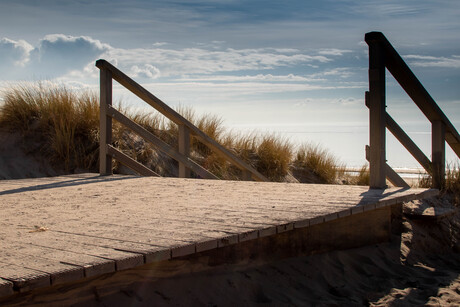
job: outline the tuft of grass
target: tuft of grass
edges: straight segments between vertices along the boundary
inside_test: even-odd
[[[455,164],[448,164],[446,168],[445,180],[443,185],[441,188],[441,194],[448,194],[452,196],[455,204],[460,204],[460,164],[459,163]],[[430,188],[432,185],[432,177],[429,175],[425,175],[423,176],[419,176],[417,186],[423,188]]]
[[[460,197],[460,166],[458,163],[455,165],[448,165],[446,172],[446,177],[444,190],[447,192],[451,193]]]
[[[364,164],[360,169],[356,175],[347,176],[346,183],[352,185],[368,186],[370,182],[370,173],[367,164]]]
[[[431,176],[426,174],[421,174],[421,172],[418,176],[418,179],[416,184],[415,185],[416,187],[423,188],[430,188],[432,185],[432,180]]]
[[[339,165],[338,160],[325,149],[317,145],[307,144],[300,147],[293,162],[293,166],[295,170],[293,173],[296,178],[300,178],[302,182],[311,182],[331,184],[336,183],[340,175],[343,175],[343,166]]]
[[[454,204],[458,206],[460,203],[460,166],[458,163],[455,165],[449,165],[446,171],[446,175],[445,186],[443,190],[444,194],[445,193],[451,194],[454,202]]]
[[[256,152],[257,156],[256,169],[262,174],[272,181],[282,181],[288,173],[292,155],[292,146],[288,140],[274,135],[264,135],[259,141]]]

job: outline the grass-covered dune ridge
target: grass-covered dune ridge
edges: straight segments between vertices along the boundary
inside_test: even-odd
[[[23,145],[28,153],[41,155],[49,159],[52,165],[67,172],[74,172],[78,170],[98,172],[99,107],[98,94],[90,91],[74,91],[65,86],[39,82],[34,84],[26,83],[12,86],[3,91],[0,112],[0,128],[4,131],[19,133],[24,139]],[[322,148],[312,145],[305,145],[297,149],[285,138],[272,134],[249,133],[245,135],[226,131],[222,119],[214,115],[207,114],[198,116],[191,109],[179,108],[178,112],[211,137],[247,162],[272,181],[290,181],[328,183],[336,183],[339,175],[343,172],[338,160]],[[113,145],[132,157],[164,176],[177,176],[178,164],[123,126],[114,120],[113,125]],[[177,147],[178,131],[177,125],[168,120],[152,109],[152,114],[133,112],[123,107],[118,107],[123,113],[170,145]],[[191,143],[191,157],[222,179],[238,179],[240,171],[193,137]],[[114,172],[123,172],[127,169],[116,163],[114,167]]]

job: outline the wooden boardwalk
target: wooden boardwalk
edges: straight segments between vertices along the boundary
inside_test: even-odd
[[[434,195],[437,190],[415,189],[402,189],[370,190],[366,187],[351,186],[248,182],[124,176],[100,177],[94,173],[46,178],[0,181],[0,208],[2,216],[0,230],[0,297],[5,297],[15,293],[70,282],[155,262],[239,244],[243,242],[338,220],[410,200]]]

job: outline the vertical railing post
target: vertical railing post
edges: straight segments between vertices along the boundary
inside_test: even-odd
[[[111,156],[107,153],[107,145],[112,143],[112,118],[109,116],[107,116],[107,110],[109,105],[112,105],[112,75],[110,71],[106,69],[100,69],[100,156],[99,154],[100,162],[100,175],[112,175],[112,160]]]
[[[386,163],[386,147],[385,132],[386,127],[385,78],[385,65],[384,50],[381,42],[377,39],[365,39],[369,46],[369,87],[368,102],[370,111],[369,115],[370,129],[370,188],[386,188],[386,182],[385,165]]]
[[[190,132],[189,128],[184,125],[179,125],[179,135],[178,140],[179,144],[179,152],[187,157],[189,157],[190,153]],[[191,174],[191,173],[190,169],[186,167],[183,163],[179,162],[179,178],[189,178]]]
[[[435,188],[440,189],[444,186],[445,180],[445,124],[441,121],[433,121],[432,124],[432,187]]]

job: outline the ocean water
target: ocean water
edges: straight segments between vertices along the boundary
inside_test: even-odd
[[[308,143],[321,146],[329,151],[349,168],[360,167],[367,163],[365,157],[365,147],[369,142],[369,134],[367,125],[346,125],[334,126],[329,124],[325,125],[297,125],[293,124],[271,125],[259,125],[238,125],[230,127],[232,130],[247,133],[254,131],[258,131],[261,133],[271,133],[288,138],[293,145],[298,146]],[[386,147],[387,151],[386,155],[387,163],[394,168],[407,169],[424,169],[387,129],[386,138]],[[408,134],[430,160],[431,158],[431,131],[409,131]],[[446,162],[452,164],[457,164],[459,160],[450,148],[446,142]]]

